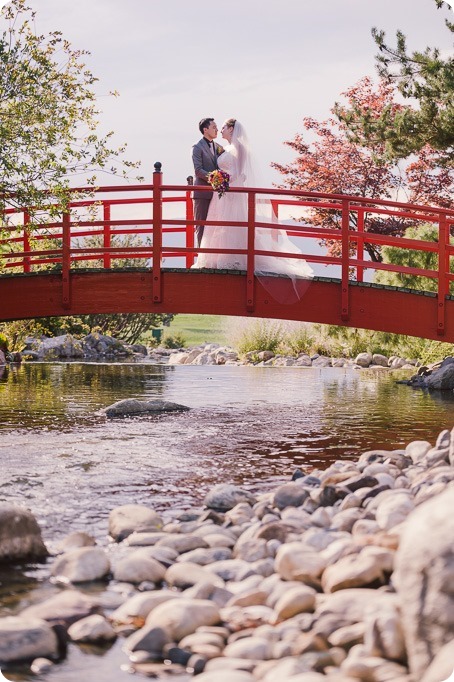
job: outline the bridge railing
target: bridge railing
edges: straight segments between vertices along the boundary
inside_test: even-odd
[[[246,289],[247,309],[254,310],[255,282],[255,263],[257,256],[274,256],[274,251],[259,251],[255,249],[255,233],[257,228],[285,230],[301,249],[301,254],[278,254],[288,258],[303,258],[316,267],[325,266],[327,272],[337,271],[341,282],[341,316],[345,321],[349,318],[351,282],[363,282],[367,271],[385,271],[435,279],[437,288],[439,333],[444,333],[445,303],[454,275],[450,273],[454,247],[451,243],[454,210],[363,197],[270,188],[230,188],[230,192],[246,193],[248,201],[247,221],[234,223],[204,221],[205,225],[226,226],[230,229],[247,228],[247,243],[242,250],[196,248],[194,244],[194,220],[191,185],[164,185],[161,164],[156,164],[152,184],[100,187],[94,192],[89,188],[79,188],[72,191],[88,196],[70,202],[66,211],[58,220],[32,217],[31,209],[24,208],[22,212],[11,209],[5,212],[11,224],[2,231],[10,233],[0,240],[0,270],[13,274],[49,270],[61,272],[65,300],[70,301],[71,271],[82,266],[109,269],[122,265],[152,268],[152,301],[162,303],[163,266],[191,267],[198,253],[236,253],[246,257]],[[392,217],[417,224],[430,223],[438,229],[438,242],[433,242],[366,231],[366,219],[372,215],[378,218]],[[375,246],[389,246],[437,254],[437,269],[431,269],[372,261],[366,250]],[[340,227],[325,228],[310,224],[310,213],[315,210],[338,216]],[[295,222],[290,226],[280,220],[282,210],[294,209],[308,213],[308,222]],[[256,207],[265,200],[272,206],[274,214],[270,222],[263,222]],[[315,243],[337,243],[338,249],[323,253],[310,248]],[[168,218],[167,207],[178,207],[179,215]]]

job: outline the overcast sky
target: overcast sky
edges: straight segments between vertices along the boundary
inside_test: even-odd
[[[450,9],[437,11],[433,0],[275,0],[235,0],[198,2],[181,0],[27,0],[37,13],[36,28],[40,34],[59,29],[74,47],[90,50],[86,63],[100,81],[97,85],[102,112],[102,130],[115,130],[117,143],[128,142],[128,158],[142,160],[142,174],[150,180],[155,160],[162,161],[165,182],[184,183],[187,175],[192,174],[191,147],[200,137],[197,125],[200,118],[213,115],[220,126],[226,117],[235,116],[246,126],[267,185],[280,180],[278,174],[269,167],[270,162],[289,163],[294,155],[283,143],[302,130],[302,117],[326,118],[341,92],[364,76],[375,74],[375,45],[370,33],[373,26],[386,30],[389,43],[399,28],[407,35],[409,47],[415,49],[436,46],[447,52],[452,49],[450,34],[444,25],[444,17],[453,18]],[[119,90],[120,98],[108,98],[110,90]]]

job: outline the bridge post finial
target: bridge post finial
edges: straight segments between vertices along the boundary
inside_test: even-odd
[[[187,180],[187,184],[189,185],[193,185],[194,183],[194,179],[192,175],[190,175],[185,179]]]
[[[157,173],[161,173],[162,171],[162,163],[158,161],[154,163],[154,172]]]

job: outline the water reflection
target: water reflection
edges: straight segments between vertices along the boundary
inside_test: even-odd
[[[396,374],[338,369],[120,365],[62,364],[25,364],[14,372],[8,370],[0,387],[0,454],[2,483],[0,499],[28,506],[41,522],[47,542],[77,529],[94,533],[100,542],[106,542],[107,516],[113,507],[128,503],[150,504],[157,509],[186,509],[201,502],[209,487],[221,481],[244,485],[255,491],[269,487],[271,481],[288,480],[295,468],[326,467],[333,459],[357,457],[362,451],[374,448],[395,449],[415,439],[434,441],[441,430],[453,427],[454,397],[428,394],[396,383]],[[152,399],[157,397],[191,406],[190,412],[120,420],[107,420],[98,410],[122,398]]]

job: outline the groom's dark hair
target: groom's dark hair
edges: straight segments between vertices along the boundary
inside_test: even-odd
[[[213,123],[214,119],[215,118],[204,118],[200,121],[199,125],[199,129],[202,135],[203,135],[204,131],[204,129],[208,128],[212,121]]]

